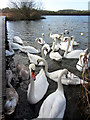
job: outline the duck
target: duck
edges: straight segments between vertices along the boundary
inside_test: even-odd
[[[69,58],[74,59],[79,59],[80,52],[81,53],[82,53],[86,51],[88,49],[82,50],[76,49],[78,50],[72,50],[71,52],[67,53],[69,48],[70,43],[70,39],[67,40],[69,41],[66,49],[64,53],[64,58],[68,58],[69,60]],[[73,47],[74,39],[73,41],[72,45]]]
[[[24,45],[23,40],[18,36],[14,36],[13,38],[13,42],[16,43],[21,44],[19,45]]]
[[[34,64],[30,64],[29,66],[30,74],[30,84],[28,86],[27,95],[27,99],[30,104],[35,104],[41,100],[44,96],[45,95],[48,88],[49,84],[47,80],[47,78],[43,69],[41,69],[39,73],[35,76],[35,65]]]
[[[50,58],[57,61],[61,61],[62,60],[62,56],[57,52],[53,52],[55,51],[55,47],[56,41],[53,42],[52,50],[49,55]],[[55,38],[54,38],[55,40],[57,39]]]
[[[28,68],[23,64],[22,64],[18,62],[17,64],[16,62],[16,66],[15,70],[18,77],[19,78],[24,81],[29,79],[29,74],[30,76]]]
[[[6,99],[4,107],[5,114],[10,115],[14,112],[18,102],[19,98],[19,96],[17,92],[11,84],[12,74],[12,73],[9,69],[6,74],[7,77],[8,75],[7,80],[8,78],[8,84],[9,88],[6,88]]]
[[[37,61],[38,59],[43,58],[45,59],[46,54],[48,53],[48,50],[44,44],[41,49],[41,55],[42,55],[42,57],[39,56],[34,54],[27,53],[27,55],[30,61],[30,63],[34,63],[35,65],[37,65]],[[43,62],[40,62],[38,65],[38,66],[44,66],[44,63]],[[45,52],[45,51],[47,51]],[[47,53],[46,52],[47,52]],[[44,54],[45,53],[45,54]]]
[[[58,34],[52,34],[52,30],[53,29],[49,28],[50,32],[50,38],[54,39],[55,38],[59,39],[60,37],[60,35]]]
[[[44,101],[42,104],[40,109],[38,118],[43,118],[41,119],[46,118],[54,118],[55,119],[56,118],[63,119],[66,107],[66,98],[65,98],[63,86],[61,82],[61,79],[64,73],[66,75],[68,71],[67,69],[63,69],[62,72],[59,73],[58,78],[58,86],[55,92],[51,93]]]
[[[14,51],[11,46],[11,45],[10,41],[8,45],[9,45],[9,50],[5,50],[5,55],[6,57],[10,57],[14,56],[15,52],[14,54]]]
[[[42,33],[42,37],[41,37],[34,39],[39,41],[37,42],[41,45],[44,45],[45,44],[44,37],[44,33]]]
[[[25,45],[21,48],[20,49],[21,52],[27,53],[27,52],[31,53],[36,54],[40,53],[40,50],[38,44],[38,39],[36,39],[35,42],[37,49],[32,46],[25,46]]]
[[[68,71],[68,72],[67,76],[62,76],[62,81],[61,79],[62,84],[67,85],[76,85],[84,83],[83,82],[83,80],[79,78],[79,77]],[[58,75],[61,71],[62,73],[62,69],[51,72],[48,72],[48,65],[46,60],[42,58],[43,59],[38,59],[37,62],[39,65],[39,62],[43,61],[45,65],[45,70],[46,76],[55,82],[58,82]],[[86,82],[85,82],[86,84],[88,83]]]

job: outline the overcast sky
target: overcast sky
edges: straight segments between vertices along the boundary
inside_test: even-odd
[[[45,10],[49,10],[54,11],[65,9],[69,9],[84,10],[88,10],[88,4],[89,0],[35,0],[43,3],[43,7]],[[7,7],[10,1],[11,0],[0,0],[0,8],[3,8]],[[25,1],[27,0],[22,0]]]

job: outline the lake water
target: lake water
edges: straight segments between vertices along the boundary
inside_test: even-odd
[[[53,29],[52,30],[52,33],[56,33],[60,34],[60,33],[64,32],[64,29],[68,29],[70,33],[69,36],[73,35],[74,36],[75,36],[76,41],[79,42],[80,42],[79,48],[84,49],[87,47],[88,39],[88,16],[43,16],[47,19],[43,19],[35,21],[8,21],[7,23],[8,39],[11,40],[12,40],[13,36],[18,35],[27,45],[27,40],[31,45],[34,42],[35,38],[43,36],[42,35],[43,32],[45,34],[45,38],[44,38],[47,43],[51,43],[52,41],[49,36],[50,33],[49,28]],[[85,33],[84,34],[84,36],[81,36],[81,32]]]
[[[35,46],[35,44],[32,44],[35,42],[35,38],[40,37],[42,33],[46,34],[44,40],[47,41],[45,42],[50,44],[54,41],[52,41],[49,36],[50,33],[49,28],[53,29],[52,30],[52,33],[56,33],[60,34],[60,33],[64,32],[65,29],[68,29],[70,33],[68,36],[72,36],[71,35],[75,36],[76,41],[81,43],[79,44],[80,45],[74,48],[76,49],[86,49],[88,45],[88,16],[44,16],[47,18],[35,21],[8,21],[7,24],[7,35],[9,40],[12,40],[14,36],[18,36],[23,40],[25,45],[30,45]],[[57,89],[57,85],[55,82],[48,78],[49,86],[48,90],[46,94],[42,100],[40,100],[40,102],[34,105],[30,105],[27,100],[27,92],[24,91],[27,90],[28,83],[26,81],[25,83],[23,82],[22,86],[21,86],[16,89],[19,95],[19,103],[14,114],[14,116],[10,116],[11,120],[14,118],[17,118],[14,120],[24,120],[24,118],[29,119],[37,117],[39,112],[40,107],[44,100],[49,94],[53,92]],[[80,98],[82,87],[83,86],[76,86],[71,85],[67,86],[63,85],[65,93],[65,95],[67,103],[66,111],[64,116],[64,120],[72,120],[76,118],[76,119],[83,120],[82,118],[84,117],[83,113],[81,110],[83,104],[82,104],[81,108],[79,104],[82,103],[79,98]],[[48,55],[46,59],[47,60],[49,67],[49,71],[53,71],[58,69],[67,68],[67,69],[80,77],[81,77],[81,72],[79,72],[76,68],[77,59],[72,60],[68,59],[64,59],[63,58],[61,62],[57,62],[53,60],[50,59]],[[28,62],[29,59],[28,59],[26,54],[18,52],[17,51],[14,57],[14,63],[19,62],[25,64],[28,68],[29,63]],[[37,67],[37,72],[42,68],[40,68]],[[81,32],[85,34],[82,36],[81,37]],[[83,110],[85,110],[84,108],[83,106]],[[33,109],[34,107],[34,111]]]

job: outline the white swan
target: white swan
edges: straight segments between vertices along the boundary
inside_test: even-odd
[[[44,33],[42,33],[42,37],[37,38],[34,40],[38,40],[38,43],[42,45],[45,44],[44,37]]]
[[[46,55],[46,52],[48,52],[46,46],[44,44],[43,47],[41,48],[41,55],[42,55],[42,57],[38,56],[38,55],[30,54],[30,53],[27,53],[29,59],[30,60],[30,63],[34,63],[35,65],[37,65],[37,60],[41,58],[45,58]],[[44,64],[43,62],[41,62],[38,64],[39,66],[43,66]],[[44,52],[45,52],[45,56],[44,56]],[[46,52],[45,51],[46,51]]]
[[[62,76],[62,81],[61,79],[62,84],[69,85],[69,84],[73,85],[82,84],[83,82],[83,80],[79,78],[79,77],[70,72],[68,72],[67,76]],[[38,59],[37,63],[38,62],[39,65],[39,62],[43,61],[45,65],[45,70],[47,77],[48,77],[52,80],[56,82],[58,82],[58,75],[61,71],[62,73],[62,69],[51,72],[48,72],[48,65],[45,59],[41,58],[43,59]],[[85,83],[87,83],[86,81]]]
[[[32,46],[22,46],[22,48],[20,48],[21,51],[27,53],[27,52],[36,54],[41,52],[40,51],[37,41],[38,41],[36,38],[35,42],[37,49]]]
[[[79,57],[80,53],[84,52],[88,49],[82,50],[72,50],[71,52],[67,53],[69,48],[70,43],[70,39],[67,40],[69,40],[66,51],[65,50],[64,57],[67,58],[75,58],[79,59]],[[73,47],[74,39],[73,41],[72,45]]]
[[[61,42],[66,42],[69,37],[68,36],[64,37],[64,33],[61,33],[60,38]]]
[[[62,56],[57,52],[53,52],[55,51],[55,47],[56,41],[53,42],[52,50],[49,55],[50,58],[57,61],[61,61],[62,60]],[[54,39],[56,39],[55,37]]]
[[[48,83],[45,73],[43,69],[41,69],[39,73],[36,77],[36,80],[35,77],[34,73],[35,69],[35,65],[34,64],[30,64],[29,66],[30,72],[30,83],[28,87],[27,96],[28,101],[30,104],[34,104],[38,102],[42,99],[46,92],[48,88],[49,83]]]
[[[58,34],[52,34],[52,29],[48,29],[50,30],[50,38],[54,39],[55,38],[59,39],[60,37],[60,35]]]
[[[11,41],[8,42],[11,44],[11,48],[14,50],[18,50],[23,47],[21,46],[23,45],[21,45],[17,43],[15,43]]]
[[[18,102],[19,97],[18,94],[11,84],[10,81],[11,83],[12,75],[10,70],[7,70],[9,71],[5,71],[7,72],[6,75],[7,76],[9,77],[5,79],[8,79],[8,86],[11,88],[6,88],[6,100],[4,108],[5,110],[5,114],[8,114],[9,115],[13,113],[15,109]]]
[[[24,45],[23,40],[18,36],[14,36],[13,38],[13,42],[23,45]]]
[[[11,44],[8,40],[9,44],[8,43],[9,47],[9,50],[5,50],[5,53],[6,57],[9,57],[14,55],[14,51],[11,46]]]
[[[54,47],[54,51],[58,51],[60,48],[60,44],[55,42],[57,41],[56,40],[55,37],[51,48],[53,51],[53,45]],[[55,45],[54,46],[54,44],[55,44]]]
[[[63,42],[61,41],[59,45],[59,47],[60,49],[65,51],[70,41]],[[72,51],[73,49],[73,43],[70,43],[68,50],[68,52]],[[71,38],[66,38],[69,39]]]
[[[74,38],[74,42],[73,45],[75,46],[79,45],[79,43],[75,41],[75,37],[73,36],[71,36],[71,45],[73,41]]]
[[[76,67],[79,71],[83,72],[85,69],[86,67],[87,69],[88,65],[87,63],[86,65],[84,60],[86,56],[86,61],[88,64],[88,53],[86,53],[87,51],[85,53],[81,53],[79,56],[79,60],[76,65]],[[88,50],[88,49],[87,48],[87,50]]]
[[[42,118],[40,119],[47,118],[58,118],[63,119],[64,114],[66,107],[66,99],[64,95],[64,92],[63,87],[61,81],[61,77],[62,79],[63,74],[67,74],[68,70],[67,69],[63,69],[61,73],[59,73],[58,78],[58,86],[57,90],[49,95],[44,101],[40,109],[38,118]]]

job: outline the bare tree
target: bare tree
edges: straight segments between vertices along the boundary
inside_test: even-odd
[[[36,4],[35,0],[12,0],[10,1],[11,5],[9,5],[13,8],[17,9],[19,11],[19,15],[21,15],[21,17],[27,19],[31,19],[31,16],[34,10],[35,12],[38,8]],[[18,13],[17,12],[17,14],[18,14]]]

